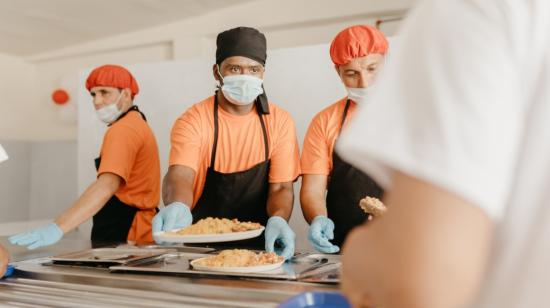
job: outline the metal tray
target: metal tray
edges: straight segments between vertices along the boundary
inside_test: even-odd
[[[52,265],[75,266],[96,267],[102,267],[107,268],[114,265],[124,265],[143,260],[163,255],[164,254],[175,252],[177,250],[171,249],[134,248],[97,248],[55,256],[51,258]]]
[[[291,280],[299,280],[306,279],[310,282],[339,283],[338,277],[333,274],[338,271],[340,266],[340,257],[336,255],[312,254],[303,254],[296,256],[287,262],[280,268],[272,271],[252,273],[238,273],[202,271],[193,269],[190,265],[190,261],[207,256],[210,254],[196,253],[174,252],[155,257],[142,260],[123,265],[115,265],[108,268],[113,272],[124,272],[145,273],[165,275],[195,275],[202,276],[231,277],[268,279]],[[332,273],[333,279],[323,279],[325,273],[329,274]]]

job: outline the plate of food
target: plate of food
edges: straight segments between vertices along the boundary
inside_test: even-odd
[[[196,270],[203,271],[230,272],[235,273],[249,273],[264,272],[274,270],[280,268],[285,261],[284,258],[274,253],[261,252],[257,253],[253,251],[245,249],[232,249],[221,251],[219,254],[197,259],[190,262],[191,266]]]
[[[260,236],[266,227],[254,222],[241,222],[237,219],[215,218],[209,217],[200,220],[194,224],[182,229],[177,229],[165,232],[159,232],[152,235],[159,241],[170,243],[209,243],[235,241],[253,238]]]

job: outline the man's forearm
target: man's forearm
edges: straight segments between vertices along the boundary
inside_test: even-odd
[[[292,213],[294,199],[293,188],[292,183],[283,183],[279,184],[270,184],[270,189],[267,202],[267,211],[269,216],[279,216],[285,219],[285,220],[289,220]]]
[[[309,224],[317,216],[322,215],[327,216],[326,201],[324,195],[320,194],[306,193],[301,195],[301,205],[303,214],[305,219]]]
[[[163,186],[163,201],[166,206],[174,202],[181,202],[189,206],[193,205],[193,198],[192,183],[184,179],[179,179],[172,177],[167,176],[164,181]]]
[[[327,216],[326,200],[327,180],[328,179],[327,175],[317,174],[304,174],[302,177],[302,184],[300,192],[300,202],[303,215],[307,222],[311,223],[314,218],[319,215]]]
[[[71,208],[68,209],[57,218],[55,222],[64,233],[66,233],[77,227],[84,222],[92,217],[103,207],[116,191],[116,189],[110,185],[102,182],[98,180],[89,187],[85,191],[74,204]]]

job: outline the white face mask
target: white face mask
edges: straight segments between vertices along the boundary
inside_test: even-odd
[[[8,160],[8,156],[6,152],[2,146],[1,144],[0,146],[0,162],[2,162]]]
[[[372,92],[372,85],[371,87],[365,88],[354,88],[346,87],[347,93],[348,91],[348,98],[358,104],[364,104],[367,99],[368,95]]]
[[[259,95],[263,94],[263,86],[262,88],[263,81],[262,79],[249,75],[233,75],[222,77],[218,67],[218,73],[222,79],[223,84],[221,88],[222,92],[227,100],[236,105],[248,105],[254,102]]]
[[[117,105],[119,102],[122,96],[122,91],[119,96],[115,102],[106,106],[96,110],[97,115],[100,120],[107,124],[109,124],[113,122],[118,119],[118,117],[122,114],[122,110],[119,109]]]

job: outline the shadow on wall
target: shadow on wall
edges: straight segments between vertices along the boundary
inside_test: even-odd
[[[73,203],[77,196],[77,141],[43,141],[39,142],[25,141],[0,141],[9,156],[9,160],[0,165],[0,222],[46,219],[52,219]]]

